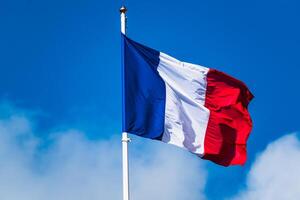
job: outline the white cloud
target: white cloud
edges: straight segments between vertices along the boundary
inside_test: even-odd
[[[199,200],[204,199],[203,191],[206,180],[206,172],[200,165],[199,158],[194,155],[190,154],[185,151],[169,145],[161,144],[157,142],[154,142],[152,147],[141,152],[140,155],[136,155],[134,160],[135,164],[132,168],[132,172],[134,178],[132,186],[132,195],[133,199],[154,200],[152,199],[171,200]],[[151,140],[148,144],[153,143]],[[137,152],[137,148],[133,150]],[[153,148],[155,145],[155,151]]]
[[[11,108],[9,112],[1,110],[7,114],[0,113],[0,153],[0,200],[108,200],[121,199],[121,143],[118,137],[103,141],[95,141],[87,139],[82,132],[75,130],[69,130],[61,132],[50,133],[38,138],[34,128],[34,121],[29,117]],[[197,157],[182,151],[174,147],[143,139],[136,139],[130,146],[131,192],[132,200],[185,200],[204,199],[203,192],[206,178],[206,174]]]
[[[283,137],[269,144],[265,151],[261,153],[253,165],[248,175],[247,184],[247,188],[239,194],[237,195],[235,199],[242,200],[261,200],[259,199],[268,200],[296,200],[300,199],[300,142],[295,133]]]
[[[7,200],[116,200],[121,199],[122,192],[121,177],[121,145],[120,138],[116,136],[108,140],[97,141],[87,139],[81,131],[69,129],[65,131],[48,133],[41,137],[36,137],[43,134],[35,132],[35,126],[31,111],[27,116],[28,111],[18,111],[8,106],[0,105],[0,200]],[[132,200],[198,200],[205,199],[204,190],[206,179],[206,173],[199,158],[175,147],[154,141],[134,137],[130,146],[130,183]],[[283,137],[271,143],[257,158],[252,166],[247,178],[246,188],[235,196],[234,199],[241,200],[256,200],[260,199],[269,200],[298,200],[300,196],[300,142],[295,133]]]

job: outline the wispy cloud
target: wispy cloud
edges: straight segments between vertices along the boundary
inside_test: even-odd
[[[5,111],[0,107],[1,116],[0,123],[0,200],[7,200],[88,200],[108,200],[121,199],[121,143],[118,137],[103,141],[88,140],[83,132],[71,129],[59,132],[48,133],[41,137],[36,137],[42,133],[36,133],[35,122],[31,117],[11,107],[5,106]],[[203,193],[206,177],[205,171],[196,157],[171,146],[151,141],[146,141],[141,144],[137,144],[141,140],[137,140],[134,145],[130,145],[131,189],[132,199],[156,200],[183,200],[204,199]]]
[[[234,199],[241,200],[256,200],[260,199],[269,200],[295,200],[299,199],[300,195],[300,143],[299,139],[296,134],[290,134],[283,137],[269,144],[265,151],[260,154],[253,165],[248,175],[247,184],[246,189],[237,195]]]
[[[33,117],[35,112],[19,111],[8,104],[0,106],[0,200],[96,200],[113,200],[121,199],[122,192],[121,177],[121,143],[117,134],[108,140],[91,140],[86,137],[84,132],[70,128],[66,130],[44,134],[35,132],[37,125]],[[205,199],[204,190],[206,180],[206,172],[199,158],[175,147],[157,142],[134,137],[133,142],[130,146],[130,183],[132,200],[197,200]],[[271,143],[255,160],[248,175],[245,189],[237,194],[233,199],[244,200],[252,200],[263,199],[268,200],[297,199],[300,195],[300,175],[299,171],[300,161],[300,141],[295,134],[289,134]]]

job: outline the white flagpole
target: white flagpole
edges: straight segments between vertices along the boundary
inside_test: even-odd
[[[129,200],[129,177],[128,160],[128,142],[130,142],[130,138],[128,138],[128,134],[125,132],[123,132],[122,135],[122,154],[123,172],[123,200]],[[121,18],[121,33],[126,34],[126,12],[127,10],[125,6],[123,6],[120,8]]]

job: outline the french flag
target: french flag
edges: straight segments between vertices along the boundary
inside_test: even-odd
[[[252,122],[247,107],[253,96],[247,87],[244,83],[222,72],[198,65],[180,61],[166,54],[145,46],[134,41],[122,34],[122,58],[123,66],[122,70],[123,88],[123,121],[122,126],[123,132],[134,134],[143,137],[157,140],[186,149],[204,159],[210,160],[216,163],[224,166],[235,165],[243,165],[246,160],[246,143],[252,128]]]

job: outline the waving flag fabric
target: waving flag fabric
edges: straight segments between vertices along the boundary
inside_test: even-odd
[[[244,164],[246,160],[246,142],[252,128],[252,122],[247,107],[253,96],[244,83],[230,76],[216,70],[193,64],[182,62],[164,53],[155,50],[140,44],[122,35],[123,55],[123,131],[143,137],[158,140],[184,148],[204,159],[207,159],[224,166],[240,164]]]

